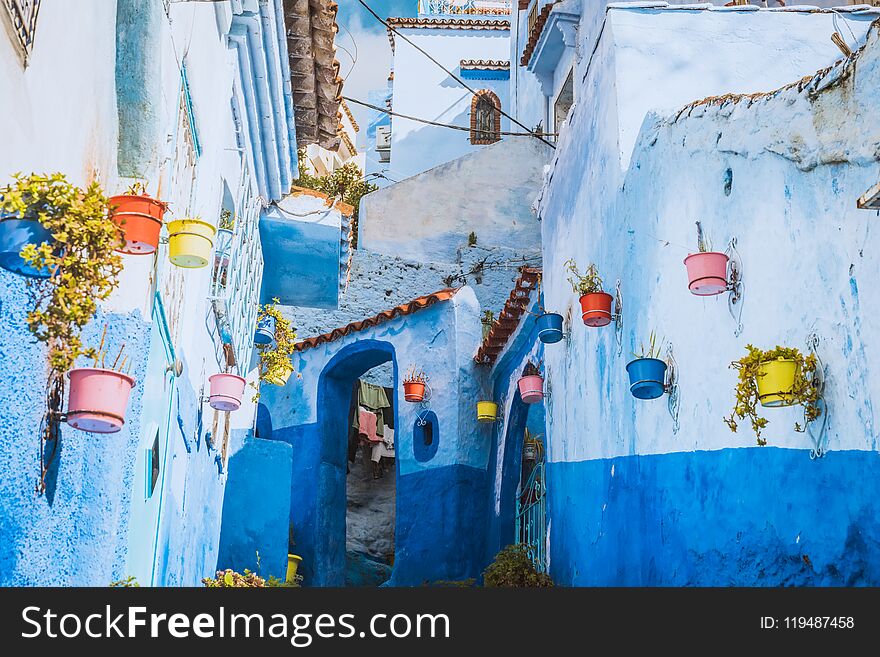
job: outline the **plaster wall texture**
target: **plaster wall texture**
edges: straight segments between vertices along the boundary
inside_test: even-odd
[[[294,363],[301,378],[291,380],[285,387],[266,390],[262,397],[271,414],[272,438],[292,443],[294,450],[291,515],[308,582],[317,585],[342,584],[345,573],[345,453],[347,418],[348,398],[353,380],[380,363],[392,360],[397,390],[399,373],[414,363],[428,373],[433,394],[429,407],[437,416],[437,449],[431,458],[421,462],[414,453],[412,433],[419,407],[396,400],[396,457],[397,475],[395,559],[392,583],[407,585],[429,580],[474,576],[482,565],[482,535],[472,529],[483,521],[481,512],[490,430],[476,424],[474,403],[479,395],[487,394],[488,379],[476,375],[472,358],[480,338],[479,307],[473,291],[465,287],[453,299],[297,354]]]
[[[540,210],[543,220],[546,306],[567,316],[571,339],[545,349],[545,365],[553,392],[548,408],[551,569],[558,581],[570,584],[678,585],[876,584],[878,544],[874,482],[877,465],[871,327],[863,320],[873,301],[859,272],[871,269],[871,213],[855,210],[855,199],[876,181],[878,136],[871,122],[858,121],[876,101],[877,31],[855,64],[836,67],[807,84],[764,96],[700,105],[689,111],[643,116],[632,105],[665,107],[667,90],[679,85],[644,86],[639,101],[624,90],[636,88],[620,71],[650,72],[659,59],[656,51],[642,63],[617,32],[668,24],[667,12],[613,10],[546,182]],[[795,409],[767,409],[769,448],[757,448],[747,425],[733,435],[720,419],[732,409],[735,372],[727,367],[751,343],[766,349],[781,344],[805,349],[805,337],[814,330],[820,337],[819,354],[827,366],[828,456],[815,462],[809,458],[810,438],[794,430]],[[745,290],[742,334],[737,337],[723,297],[700,298],[690,295],[682,259],[694,248],[697,218],[721,250],[734,236],[743,261]],[[624,365],[652,329],[673,345],[681,382],[681,429],[675,433],[665,400],[640,402],[630,396]],[[576,296],[565,281],[562,263],[570,257],[597,264],[610,290],[620,278],[623,302],[622,345],[618,348],[612,327],[590,330],[580,322]],[[826,15],[763,11],[740,14],[674,11],[675,20],[758,20],[787,33],[793,47],[783,66],[833,56],[810,47],[812,38],[824,48],[828,31]],[[706,94],[706,82],[738,86],[722,65],[718,75],[697,75],[692,101]],[[624,153],[630,127],[643,125],[630,158]],[[729,32],[731,48],[736,34],[756,38],[761,31]],[[775,73],[763,62],[767,84]]]
[[[360,245],[367,250],[427,262],[456,262],[461,244],[475,231],[479,246],[499,245],[522,251],[535,249],[539,243],[540,229],[530,206],[540,187],[541,171],[551,155],[549,147],[532,138],[512,138],[488,146],[392,186],[373,192],[362,199],[360,213]]]
[[[393,108],[396,113],[469,128],[473,95],[402,38],[396,37],[393,64],[394,75]],[[417,174],[485,147],[471,145],[469,131],[455,131],[394,116],[392,135],[391,163],[397,180]],[[397,28],[400,33],[429,53],[445,67],[460,76],[460,60],[507,60],[509,53],[509,30],[480,30]],[[508,80],[473,80],[468,83],[475,91],[489,89],[499,97],[503,111],[509,107]],[[510,121],[502,116],[501,130],[509,131]]]
[[[111,348],[121,339],[134,359],[138,385],[132,395],[126,427],[117,436],[82,436],[66,427],[53,507],[22,485],[31,468],[41,405],[40,395],[22,394],[22,390],[42,391],[45,374],[33,365],[45,360],[24,326],[24,282],[4,271],[1,299],[5,346],[11,373],[1,387],[15,413],[3,418],[4,452],[12,455],[0,479],[6,487],[2,508],[4,532],[3,583],[102,585],[134,573],[141,584],[195,584],[215,569],[226,472],[219,435],[206,439],[214,412],[201,400],[208,376],[220,369],[217,349],[208,332],[210,269],[184,271],[169,265],[166,244],[152,257],[123,256],[125,267],[118,290],[83,334],[95,345],[106,322]],[[255,176],[253,142],[246,141],[244,156],[239,155],[231,99],[252,70],[242,71],[225,38],[234,18],[225,6],[173,6],[168,17],[158,2],[150,7],[124,0],[85,10],[57,2],[42,2],[34,55],[26,71],[13,62],[8,39],[0,37],[0,90],[19,100],[4,111],[13,143],[0,154],[0,171],[64,171],[77,185],[100,179],[107,193],[119,193],[135,174],[149,182],[149,190],[172,205],[165,220],[197,215],[216,225],[226,185],[236,190],[243,176]],[[179,147],[185,139],[181,125],[182,74],[177,54],[184,52],[193,111],[192,122],[201,152],[188,164]],[[146,452],[159,437],[161,478],[151,497],[145,493]],[[283,89],[272,97],[281,117],[287,107]],[[166,372],[177,359],[185,365],[179,380]],[[261,36],[279,38],[268,15],[262,16],[267,32]],[[267,10],[269,5],[248,2],[247,11]],[[287,60],[266,44],[280,68]],[[140,85],[130,83],[140,73],[153,74]],[[142,69],[130,64],[136,55],[145,60]],[[249,419],[236,418],[235,425],[251,426]],[[90,110],[70,113],[69,106],[81,106]],[[155,289],[164,303],[155,303]]]

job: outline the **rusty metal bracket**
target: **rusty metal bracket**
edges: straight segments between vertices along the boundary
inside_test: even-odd
[[[735,337],[739,337],[743,331],[742,316],[743,298],[744,292],[743,273],[743,269],[741,257],[737,249],[737,237],[732,237],[725,252],[728,257],[728,284],[727,289],[729,293],[728,300],[728,305],[729,311],[736,324],[734,331]]]

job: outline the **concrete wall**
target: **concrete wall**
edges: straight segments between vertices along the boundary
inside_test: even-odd
[[[549,148],[534,138],[516,138],[483,147],[478,151],[442,165],[398,184],[372,193],[362,199],[360,214],[360,246],[368,250],[425,262],[455,262],[460,244],[466,241],[470,232],[475,232],[480,246],[500,245],[520,251],[533,249],[539,244],[539,229],[531,205],[540,185],[543,168],[550,155]]]
[[[396,400],[395,437],[397,481],[395,556],[392,584],[415,585],[430,580],[474,577],[482,566],[483,536],[473,528],[483,524],[482,508],[490,431],[476,422],[474,405],[479,395],[488,394],[488,380],[476,376],[472,359],[480,336],[477,301],[470,288],[464,288],[448,301],[299,353],[294,363],[300,376],[281,388],[266,389],[262,397],[271,415],[272,439],[291,443],[294,451],[291,502],[291,519],[307,582],[316,585],[340,585],[345,579],[345,497],[347,412],[352,381],[381,362],[393,362],[395,391],[400,389],[400,373],[415,364],[428,374],[433,395],[429,407],[438,417],[436,452],[427,460],[417,458],[413,446],[413,429],[420,406]]]
[[[470,127],[472,94],[402,38],[395,39],[393,109],[397,113],[441,123]],[[393,120],[391,166],[397,180],[417,174],[486,146],[471,146],[469,132],[432,126],[395,116]],[[400,33],[429,53],[449,70],[460,76],[460,60],[507,60],[509,53],[509,31],[408,28],[398,28]],[[476,90],[489,89],[498,96],[505,112],[509,108],[508,80],[471,80],[468,85]],[[509,131],[510,120],[502,117],[501,130]]]
[[[874,482],[879,464],[874,426],[871,330],[865,318],[873,301],[860,271],[872,271],[871,213],[855,210],[855,199],[876,181],[878,136],[872,125],[854,120],[876,102],[877,32],[854,67],[838,68],[801,91],[796,87],[775,94],[697,106],[693,111],[644,117],[648,108],[729,91],[760,91],[779,82],[796,80],[838,57],[828,44],[831,16],[790,12],[716,12],[612,10],[549,176],[540,209],[543,221],[545,306],[570,317],[571,339],[546,348],[544,361],[554,396],[548,409],[551,574],[562,583],[580,585],[689,585],[877,584],[878,541]],[[828,457],[810,460],[810,438],[793,430],[796,411],[767,409],[769,447],[758,448],[747,426],[733,435],[720,419],[732,409],[735,373],[727,364],[743,355],[748,342],[767,349],[779,343],[802,348],[811,330],[820,336],[819,352],[828,371]],[[736,236],[746,278],[742,334],[737,336],[724,299],[690,296],[682,260],[695,245],[694,220],[700,219],[719,248]],[[673,344],[681,379],[680,431],[675,433],[665,400],[637,401],[630,395],[624,365],[652,329]],[[610,289],[620,278],[623,298],[623,343],[619,353],[612,328],[588,329],[578,320],[577,299],[564,279],[563,261],[596,262]],[[712,47],[701,50],[698,75],[685,71],[677,53],[704,38],[713,34]],[[753,70],[741,50],[762,44],[786,50]],[[851,22],[856,34],[865,33],[865,22]],[[667,46],[651,40],[660,31]]]

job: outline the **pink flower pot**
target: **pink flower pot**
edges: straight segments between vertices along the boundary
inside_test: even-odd
[[[518,381],[518,386],[523,401],[527,404],[533,404],[542,401],[544,396],[543,391],[543,378],[538,375],[530,375],[522,377]]]
[[[135,378],[113,370],[86,367],[71,370],[68,374],[70,385],[67,416],[66,423],[79,430],[95,433],[117,433],[125,423],[125,415],[131,391],[135,384]]]
[[[209,377],[210,390],[209,401],[209,405],[213,408],[220,411],[236,411],[240,408],[246,382],[244,378],[233,374],[223,373],[218,373]]]
[[[703,296],[710,296],[720,294],[727,290],[727,266],[729,258],[726,254],[715,252],[704,252],[689,255],[684,261],[687,268],[690,290],[694,295]]]

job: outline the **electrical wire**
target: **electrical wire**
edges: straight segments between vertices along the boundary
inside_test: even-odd
[[[442,127],[462,131],[471,132],[471,128],[438,122],[403,114],[345,96],[342,98],[348,102],[363,106],[388,115],[397,117],[438,127]],[[540,138],[545,136],[552,137],[557,136],[557,133],[516,132],[498,131],[492,133],[505,136],[524,136]]]
[[[454,80],[474,96],[479,96],[479,93],[472,88],[427,52],[393,27],[370,7],[365,0],[357,0],[374,18],[385,26],[389,30],[401,38],[426,57],[450,76]],[[555,145],[534,132],[513,117],[506,113],[503,109],[499,108],[499,112],[504,116],[527,132],[528,135],[538,139],[555,150]]]

